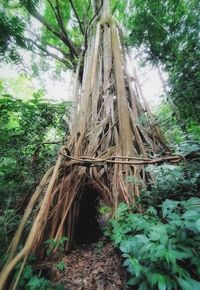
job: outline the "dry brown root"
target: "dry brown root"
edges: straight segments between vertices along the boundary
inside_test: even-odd
[[[37,200],[42,192],[44,188],[48,182],[48,179],[51,174],[53,170],[53,168],[50,168],[45,174],[42,179],[36,190],[32,196],[29,202],[25,211],[22,219],[16,233],[15,234],[8,249],[9,256],[7,261],[7,265],[8,264],[15,254],[17,247],[21,238],[22,233],[27,222],[31,214]]]

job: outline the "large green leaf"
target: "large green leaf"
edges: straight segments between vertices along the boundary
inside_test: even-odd
[[[188,280],[180,278],[177,277],[178,284],[181,286],[181,289],[186,290],[199,290],[200,288],[200,282],[190,278],[186,279]]]
[[[167,242],[168,238],[166,225],[160,224],[157,225],[150,228],[150,240],[155,241],[160,241],[160,242],[165,244]]]

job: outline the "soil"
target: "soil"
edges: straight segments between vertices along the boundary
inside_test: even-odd
[[[113,245],[101,238],[98,242],[90,244],[85,244],[80,246],[64,257],[62,261],[63,261],[65,265],[64,271],[54,270],[54,282],[60,282],[64,287],[64,289],[73,290],[117,290],[122,290],[127,289],[126,284],[126,275],[124,270],[122,267],[122,262],[120,257]]]

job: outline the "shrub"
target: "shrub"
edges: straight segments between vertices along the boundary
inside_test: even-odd
[[[124,258],[124,262],[123,266],[126,267],[130,275],[128,285],[135,285],[136,289],[142,290],[149,289],[169,290],[171,289],[196,290],[200,289],[200,283],[199,279],[200,269],[200,198],[191,198],[186,201],[175,201],[167,199],[163,202],[159,214],[155,207],[150,206],[144,214],[139,213],[135,213],[123,203],[119,205],[116,215],[116,219],[110,220],[111,228],[106,233],[120,250]]]

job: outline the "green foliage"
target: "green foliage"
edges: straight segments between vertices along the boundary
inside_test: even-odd
[[[158,123],[161,128],[163,133],[164,133],[166,139],[171,146],[182,143],[184,140],[184,134],[180,123],[178,122],[177,117],[173,111],[169,103],[164,103],[166,104],[161,104],[155,113]]]
[[[187,129],[189,136],[191,136],[192,139],[198,141],[200,141],[200,125],[195,122],[190,120],[187,124]]]
[[[27,287],[26,289],[34,290],[39,289],[45,290],[50,289],[48,290],[52,289],[50,281],[44,278],[40,278],[36,276],[33,276],[29,281],[26,287]]]
[[[3,92],[0,97],[0,108],[1,112],[0,119],[0,173],[0,235],[2,243],[0,252],[4,252],[17,226],[28,200],[30,195],[38,184],[42,174],[54,163],[56,154],[64,136],[68,134],[69,130],[68,124],[70,103],[66,102],[59,103],[43,100],[40,92],[34,94],[32,99],[25,101],[20,99],[16,99],[12,96]]]
[[[149,166],[145,169],[156,177],[156,182],[148,185],[136,202],[141,204],[144,212],[139,214],[134,206],[129,206],[124,203],[120,203],[117,209],[114,219],[110,220],[105,233],[120,250],[124,260],[123,264],[126,268],[129,274],[128,284],[136,289],[162,289],[191,289],[196,290],[200,288],[200,282],[199,278],[200,270],[200,196],[199,192],[200,184],[200,167],[199,156],[189,162],[179,165],[172,165],[166,164],[159,166]],[[176,149],[178,153],[184,156],[189,156],[200,151],[199,144],[194,142],[192,144],[187,142],[183,143]]]
[[[0,61],[5,60],[8,62],[13,61],[13,62],[17,62],[21,59],[17,51],[17,46],[21,47],[22,48],[26,48],[25,42],[23,38],[23,36],[25,25],[23,21],[16,15],[10,15],[6,14],[4,9],[0,6]]]
[[[180,118],[178,112],[174,112],[171,107],[169,103],[164,103],[166,104],[161,104],[155,113],[158,123],[162,130],[166,138],[166,139],[170,145],[172,147],[178,144],[188,143],[188,150],[191,145],[191,143],[198,142],[200,141],[200,126],[197,122],[189,120],[185,120],[184,123]]]
[[[13,61],[23,60],[20,57],[21,50],[18,49],[21,48],[31,51],[34,56],[32,58],[34,70],[38,73],[38,67],[43,70],[48,70],[50,67],[49,58],[51,58],[51,62],[56,68],[57,73],[61,70],[68,68],[72,69],[76,63],[78,54],[83,42],[83,35],[89,22],[91,17],[91,6],[88,0],[73,1],[73,7],[75,8],[76,14],[69,1],[50,1],[28,0],[16,0],[13,4],[12,1],[3,1],[0,5],[0,32],[2,32],[0,38],[0,56],[2,56],[2,60]],[[53,60],[59,61],[62,66],[52,62]],[[34,17],[37,21],[33,20]]]
[[[148,190],[143,190],[141,195],[140,200],[145,207],[150,205],[154,206],[159,204],[167,198],[175,200],[182,200],[187,199],[194,196],[200,197],[199,189],[200,187],[200,163],[197,159],[189,163],[184,163],[180,166],[176,165],[170,165],[166,164],[158,167],[153,166],[149,166],[146,170],[156,175],[156,182],[148,186]]]
[[[200,236],[199,226],[200,220],[200,198],[191,198],[186,201],[175,201],[167,199],[161,204],[160,214],[155,207],[149,207],[144,214],[130,212],[125,204],[120,204],[118,210],[116,219],[111,220],[112,231],[111,229],[110,236],[115,245],[119,247],[124,259],[124,265],[130,274],[129,285],[135,285],[139,289],[199,289],[200,285],[199,277],[200,271],[200,250],[199,246]]]
[[[50,281],[51,280],[49,280],[39,276],[41,275],[34,274],[32,267],[30,264],[26,264],[28,265],[25,265],[24,269],[19,281],[17,289],[19,289],[24,290],[22,289],[31,290],[53,290],[54,288]],[[21,263],[19,263],[17,267],[17,270],[15,274],[15,277],[17,277],[19,271],[21,266]]]
[[[49,247],[47,247],[47,256],[50,256],[53,250],[56,249],[58,252],[63,253],[64,251],[64,246],[65,242],[69,239],[68,238],[63,236],[64,237],[62,237],[58,240],[50,239],[46,241],[45,240],[45,244]]]
[[[136,184],[134,185],[139,185],[143,184],[143,181],[140,179],[136,177],[132,176],[127,176],[126,181],[129,183]]]
[[[147,60],[157,64],[162,63],[169,76],[170,96],[179,112],[182,119],[187,119],[192,120],[199,124],[199,113],[200,109],[199,94],[200,65],[199,58],[200,54],[199,35],[200,22],[199,16],[200,2],[197,0],[186,1],[182,0],[179,1],[175,0],[157,1],[145,0],[136,0],[134,1],[119,1],[118,7],[122,13],[120,19],[123,23],[127,33],[125,37],[127,45],[139,47],[143,51],[143,55]]]
[[[199,154],[198,154],[200,151],[200,143],[194,140],[188,140],[182,143],[178,146],[175,147],[175,153],[178,154],[179,154],[185,157],[185,156],[194,155],[194,157],[196,153],[196,159],[193,159],[192,162],[193,162],[199,161]],[[198,171],[198,168],[197,169]]]
[[[67,268],[65,267],[67,267],[63,261],[59,261],[61,262],[58,262],[56,266],[58,270],[62,272],[63,271]]]
[[[179,113],[181,120],[187,119],[187,122],[194,122],[193,129],[200,122],[199,115],[200,108],[199,97],[199,82],[200,76],[199,57],[200,53],[199,38],[199,14],[200,2],[197,0],[186,1],[182,0],[153,1],[149,0],[121,1],[112,0],[111,5],[123,27],[125,38],[125,43],[132,47],[136,46],[142,49],[144,57],[158,66],[161,62],[169,77],[170,97],[173,101],[176,109]],[[73,1],[73,5],[68,1],[55,1],[21,0],[14,3],[17,5],[11,5],[10,1],[3,1],[1,5],[0,30],[1,34],[0,43],[0,52],[1,56],[7,55],[10,60],[19,58],[17,47],[24,48],[29,50],[38,56],[33,58],[33,69],[36,74],[39,68],[43,70],[50,70],[50,65],[47,61],[49,56],[59,61],[60,65],[56,65],[56,73],[65,68],[75,68],[81,47],[87,45],[87,39],[83,40],[83,34],[87,31],[91,20],[93,16],[90,1],[85,0]],[[41,33],[37,33],[38,27],[35,26],[34,21],[30,21],[30,16],[34,17],[39,23]],[[38,55],[42,52],[42,58]]]
[[[112,8],[123,26],[123,30],[125,35],[125,43],[132,47],[136,46],[142,49],[144,57],[157,65],[161,63],[169,75],[170,98],[173,100],[176,110],[178,110],[181,120],[186,120],[191,123],[192,130],[198,129],[200,105],[199,98],[199,83],[200,75],[199,58],[200,54],[199,37],[199,14],[200,2],[196,0],[187,1],[183,0],[150,1],[152,0],[119,1],[113,0],[111,3]],[[19,55],[17,47],[24,48],[38,55],[33,57],[34,63],[32,67],[33,71],[37,74],[39,68],[43,70],[50,70],[50,65],[48,62],[49,57],[53,58],[60,62],[60,65],[56,65],[56,74],[60,70],[67,68],[75,68],[81,47],[87,45],[87,38],[84,42],[83,34],[89,30],[89,25],[93,16],[90,1],[86,0],[66,1],[58,1],[18,0],[13,6],[10,1],[3,1],[0,5],[0,55],[12,60],[19,60]],[[30,20],[30,16],[37,19],[37,24]],[[39,29],[42,33],[37,33]],[[42,57],[38,56],[42,53]]]
[[[26,8],[28,12],[33,13],[35,12],[37,7],[39,3],[39,0],[19,0],[19,4],[25,8]]]
[[[94,243],[94,251],[98,254],[102,253],[104,245],[103,241],[99,241],[96,243]]]
[[[8,245],[10,237],[14,231],[15,231],[20,219],[20,216],[14,209],[10,208],[11,206],[9,201],[7,201],[7,209],[4,209],[0,210],[0,239],[2,242],[3,240],[5,244]]]
[[[0,177],[1,181],[1,198],[4,194],[8,195],[10,190],[11,190],[13,194],[19,194],[21,190],[24,192],[26,188],[23,188],[22,181],[24,180],[30,184],[38,181],[39,175],[41,175],[52,162],[52,158],[56,148],[55,144],[48,144],[55,141],[55,136],[62,136],[63,132],[68,132],[68,125],[64,116],[67,111],[66,107],[70,105],[65,102],[58,104],[42,100],[36,93],[30,101],[23,101],[4,94],[0,99],[1,117],[0,115],[1,123],[0,129],[1,143],[1,173]]]
[[[48,276],[47,272],[46,274],[46,269],[43,269],[43,267],[38,269],[37,263],[35,266],[34,263],[38,261],[36,261],[36,257],[34,256],[30,256],[28,262],[24,267],[21,275],[16,289],[19,290],[64,290],[64,287],[62,283],[53,284],[46,276]],[[18,263],[15,269],[14,279],[17,279],[22,263]],[[56,265],[58,269],[58,270],[63,271],[66,267],[63,262],[61,262]],[[44,274],[45,272],[45,276],[44,278]]]
[[[100,203],[99,206],[98,211],[100,215],[103,215],[111,213],[111,207],[110,207],[107,205],[101,200],[100,199]]]

